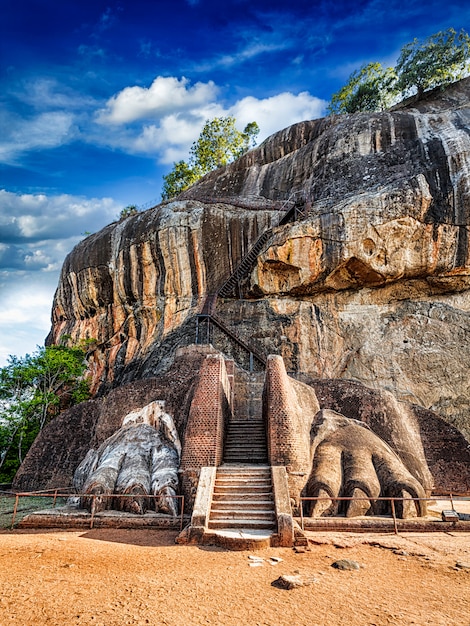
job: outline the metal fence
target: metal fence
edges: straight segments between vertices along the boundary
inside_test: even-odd
[[[451,509],[455,513],[455,501],[461,501],[470,502],[470,494],[461,494],[449,493],[447,494],[436,494],[427,498],[395,497],[378,497],[373,499],[366,497],[347,497],[343,496],[333,497],[326,496],[318,497],[299,497],[300,504],[299,509],[300,509],[301,527],[304,531],[304,522],[305,516],[303,512],[303,503],[309,501],[330,501],[334,503],[344,501],[358,501],[379,502],[377,501],[389,502],[391,510],[394,526],[394,532],[398,535],[398,528],[395,503],[398,501],[403,503],[418,502],[435,502],[438,500],[450,501]],[[332,515],[328,518],[339,518],[342,516],[336,515]],[[470,522],[470,514],[469,519]]]
[[[86,498],[92,501],[90,513],[90,529],[94,528],[94,524],[96,513],[96,498],[120,498],[132,498],[141,497],[147,500],[157,500],[161,498],[161,495],[142,495],[117,493],[97,494],[81,494],[73,492],[68,489],[59,489],[28,492],[20,492],[16,493],[4,491],[0,491],[0,498],[5,498],[10,500],[14,500],[13,510],[3,512],[3,517],[7,515],[11,514],[11,522],[7,525],[13,529],[19,513],[29,513],[40,510],[37,506],[30,506],[35,499],[41,500],[40,505],[45,501],[50,503],[48,509],[55,509],[58,501],[65,504],[66,500],[71,497],[78,498]],[[179,501],[179,510],[180,530],[182,530],[184,522],[184,495],[165,495],[165,498],[170,498]],[[21,500],[28,500],[27,506],[21,507]]]

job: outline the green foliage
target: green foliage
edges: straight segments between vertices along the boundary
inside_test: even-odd
[[[339,91],[333,95],[328,109],[330,113],[354,113],[360,111],[368,112],[382,110],[390,106],[392,100],[395,95],[394,84],[396,80],[396,76],[393,68],[383,68],[380,63],[370,63],[359,70],[354,71],[350,76],[347,84]]]
[[[259,133],[259,128],[256,122],[249,123],[242,132],[238,131],[235,126],[236,119],[232,116],[228,116],[206,121],[198,139],[192,145],[188,162],[182,160],[174,164],[173,170],[167,175],[163,177],[164,181],[162,196],[163,200],[171,199],[192,185],[204,175],[217,168],[226,165],[241,156],[256,144],[256,138]]]
[[[61,345],[38,348],[35,353],[21,358],[10,355],[7,365],[0,369],[0,482],[7,482],[12,479],[37,434],[50,419],[66,408],[89,398],[89,385],[84,375],[86,370],[85,351],[83,346],[68,347],[63,341]]]
[[[121,221],[138,213],[138,207],[134,204],[127,206],[121,210],[119,216],[119,220]]]
[[[470,37],[463,29],[457,34],[455,30],[451,28],[446,31],[441,31],[431,36],[421,43],[417,38],[403,47],[396,68],[398,79],[398,88],[405,94],[415,89],[419,98],[425,90],[439,86],[443,86],[463,77],[467,71],[470,54]]]
[[[164,181],[162,196],[163,201],[173,198],[196,182],[202,175],[198,170],[196,166],[192,167],[182,160],[174,164],[173,170],[170,173],[163,177]]]
[[[414,93],[420,98],[425,90],[446,85],[465,76],[469,71],[470,48],[470,36],[462,29],[458,35],[453,28],[434,34],[422,42],[416,39],[403,47],[395,68],[383,69],[380,63],[371,63],[352,73],[346,85],[339,91],[333,95],[328,109],[330,113],[353,113],[363,111],[368,112],[382,110],[391,106],[398,96],[402,99]]]

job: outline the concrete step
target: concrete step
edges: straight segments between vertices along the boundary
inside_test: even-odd
[[[229,494],[233,497],[234,494],[261,494],[268,493],[273,489],[269,486],[264,485],[254,486],[241,486],[237,485],[220,487],[216,485],[214,488],[214,495]]]
[[[260,501],[273,501],[272,492],[258,492],[250,493],[242,492],[244,493],[231,492],[229,493],[223,492],[221,493],[214,493],[213,498],[213,503],[217,503],[238,501],[243,499],[243,501],[251,501],[255,502]]]
[[[245,476],[229,476],[225,477],[217,477],[215,481],[215,487],[233,487],[238,486],[243,489],[248,486],[259,487],[263,486],[267,489],[271,489],[272,482],[270,477],[256,477],[251,479]]]
[[[221,519],[234,520],[245,520],[274,521],[275,517],[274,511],[270,510],[228,510],[212,509],[210,516],[210,521],[213,521]]]
[[[213,502],[214,509],[221,510],[239,510],[247,508],[249,509],[262,510],[268,509],[273,510],[273,499],[236,499],[230,498],[232,499],[222,500],[219,499]]]
[[[247,465],[240,466],[226,465],[222,465],[217,468],[217,474],[221,473],[242,471],[243,472],[250,472],[252,471],[257,473],[264,472],[271,474],[271,470],[270,466],[266,464],[265,466],[259,465],[251,465],[253,466]]]
[[[265,463],[267,459],[267,455],[262,451],[258,451],[254,450],[249,452],[238,451],[228,452],[224,457],[225,462],[229,463],[230,462],[237,463],[235,462],[246,463]]]
[[[208,524],[210,529],[230,529],[234,528],[243,529],[269,529],[271,530],[275,528],[275,523],[273,520],[272,522],[264,520],[232,519],[218,519],[216,520],[210,520]]]

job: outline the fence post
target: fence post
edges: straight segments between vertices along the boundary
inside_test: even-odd
[[[185,495],[181,496],[181,514],[180,527],[180,531],[182,531],[184,522],[184,496]]]
[[[92,499],[91,515],[90,524],[90,529],[93,529],[94,522],[95,506],[95,502],[96,496],[94,495],[93,494]]]
[[[451,505],[453,511],[455,511],[453,497],[451,492],[449,495],[449,497]]]
[[[395,507],[395,503],[393,498],[391,498],[391,506],[392,514],[394,522],[394,530],[395,534],[398,534],[397,522],[396,518]]]
[[[15,502],[12,519],[11,525],[11,529],[13,529],[14,523],[16,517],[19,499],[19,494],[17,493],[16,495]]]

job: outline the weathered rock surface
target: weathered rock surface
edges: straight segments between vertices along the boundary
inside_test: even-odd
[[[272,458],[273,464],[289,464],[289,481],[292,494],[300,494],[308,479],[311,467],[310,429],[318,409],[332,409],[352,419],[362,422],[399,454],[407,466],[428,490],[433,486],[435,491],[459,493],[470,491],[470,450],[467,442],[461,433],[434,413],[417,406],[397,402],[389,392],[370,389],[359,383],[345,380],[306,380],[308,386],[290,378],[281,393],[292,387],[295,396],[287,394],[284,403],[274,401],[271,407],[278,405],[275,421],[279,449],[283,449],[289,459]],[[165,410],[173,416],[178,435],[184,445],[188,431],[187,422],[191,404],[200,379],[202,361],[211,350],[201,345],[180,351],[168,372],[158,377],[134,382],[111,390],[107,396],[82,403],[66,411],[46,425],[35,441],[17,475],[13,487],[18,490],[32,490],[71,487],[74,473],[90,448],[97,450],[120,429],[125,415],[159,398],[165,400]],[[271,430],[270,435],[272,445],[276,433]],[[294,410],[298,410],[293,420],[289,418]]]
[[[247,343],[255,341],[268,354],[281,354],[288,370],[312,379],[349,379],[377,391],[388,390],[399,400],[420,406],[423,433],[434,423],[430,409],[442,416],[470,441],[470,393],[468,371],[470,360],[470,79],[466,79],[441,92],[430,94],[424,100],[390,112],[332,117],[298,124],[277,133],[233,164],[207,176],[177,199],[107,228],[83,241],[66,259],[54,304],[50,341],[57,341],[64,332],[79,338],[96,338],[90,358],[95,390],[159,375],[168,369],[178,346],[194,342],[195,314],[201,310],[206,295],[215,292],[222,285],[258,236],[271,225],[275,225],[283,211],[297,202],[302,212],[296,222],[275,227],[241,287],[244,299],[218,299],[217,315]],[[220,347],[229,353],[230,341]]]
[[[163,376],[137,381],[131,384],[114,389],[106,396],[84,402],[64,412],[47,424],[36,439],[29,451],[15,478],[14,485],[15,490],[28,490],[72,487],[72,480],[75,471],[90,449],[97,449],[120,428],[125,415],[157,399],[165,400],[165,410],[172,415],[180,439],[183,440],[188,415],[201,364],[208,350],[201,346],[194,350],[185,352],[184,356],[177,355],[171,368]]]
[[[235,263],[270,224],[273,216],[273,211],[248,211],[225,205],[205,205],[192,201],[166,204],[109,226],[80,243],[65,260],[54,302],[52,316],[53,325],[48,341],[54,343],[65,333],[75,339],[95,339],[90,356],[90,367],[95,391],[100,385],[113,382],[120,383],[125,379],[126,366],[133,361],[133,378],[140,378],[142,373],[134,370],[144,358],[150,358],[144,375],[150,375],[153,368],[152,353],[157,353],[157,362],[168,366],[178,345],[194,342],[194,314],[199,312],[207,294],[216,291],[217,286],[233,271]]]
[[[164,401],[153,401],[145,406],[135,410],[124,416],[121,427],[100,445],[98,449],[90,449],[74,473],[73,482],[77,494],[86,494],[78,498],[82,507],[93,513],[109,509],[120,510],[143,514],[149,509],[177,515],[178,509],[176,494],[179,488],[178,471],[181,453],[181,443],[172,417],[164,411]]]

